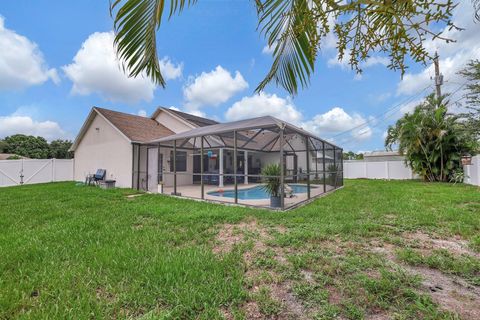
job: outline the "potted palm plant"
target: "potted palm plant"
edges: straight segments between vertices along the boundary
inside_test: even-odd
[[[270,195],[270,206],[274,208],[281,207],[281,179],[280,181],[281,170],[280,165],[276,164],[267,164],[262,170],[262,174],[264,183],[263,187],[266,192]]]

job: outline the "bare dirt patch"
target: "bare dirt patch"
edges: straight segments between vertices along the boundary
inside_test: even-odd
[[[235,318],[229,309],[225,308],[221,308],[220,311],[223,317],[227,320],[231,320],[235,319]]]
[[[392,264],[400,266],[412,274],[419,275],[422,279],[422,291],[431,296],[434,301],[444,310],[456,313],[463,319],[471,319],[473,320],[480,319],[480,288],[471,285],[467,283],[462,279],[455,276],[445,274],[440,271],[426,267],[415,267],[399,263],[397,260],[394,252],[396,247],[390,244],[385,244],[384,246],[371,248],[372,251],[383,254]],[[417,240],[420,235],[426,241],[430,241],[432,238],[427,238],[423,235],[416,234]]]
[[[278,319],[308,319],[306,310],[302,304],[296,298],[291,291],[290,285],[286,283],[279,284],[275,284],[271,286],[271,290],[272,296],[275,300],[279,301],[282,305],[282,310],[278,316]]]
[[[247,319],[265,319],[269,318],[282,319],[307,319],[306,315],[307,313],[303,305],[293,294],[289,283],[279,281],[280,276],[271,270],[267,272],[269,276],[270,281],[262,281],[261,276],[264,272],[256,266],[256,261],[260,255],[264,254],[267,249],[271,249],[275,253],[273,258],[280,264],[288,264],[284,250],[278,247],[269,247],[266,243],[272,239],[272,238],[267,228],[260,226],[256,220],[252,220],[236,224],[226,224],[222,226],[216,238],[216,244],[213,249],[214,253],[218,254],[227,253],[231,251],[235,245],[252,241],[253,245],[252,249],[247,251],[243,254],[243,258],[246,265],[245,277],[255,283],[248,291],[253,295],[259,290],[260,285],[268,288],[272,299],[281,304],[281,310],[274,317],[262,314],[257,301],[253,300],[247,302],[242,308]],[[288,228],[281,226],[276,226],[270,231],[285,234]]]
[[[468,247],[468,242],[462,239],[458,236],[446,239],[443,239],[439,237],[433,236],[423,232],[417,231],[418,232],[404,234],[404,238],[408,240],[412,244],[423,250],[427,250],[444,249],[450,252],[455,255],[470,255],[475,257],[480,258],[480,254],[475,252]]]
[[[240,225],[225,224],[220,230],[216,238],[217,244],[213,247],[213,252],[217,254],[222,253],[226,253],[231,251],[234,245],[243,242],[244,238],[243,234],[236,229],[240,228]]]
[[[246,319],[265,319],[265,317],[260,311],[260,309],[258,305],[255,301],[249,301],[251,302],[247,302],[243,307],[243,309],[245,313]]]
[[[469,285],[464,281],[456,277],[447,276],[436,270],[424,267],[406,267],[411,272],[421,275],[423,288],[443,309],[457,313],[462,319],[480,319],[480,288]]]
[[[279,225],[275,227],[275,229],[278,233],[282,234],[286,234],[288,232],[288,228],[286,228],[286,227],[282,225]]]
[[[343,295],[342,294],[338,288],[332,285],[330,285],[325,288],[328,290],[329,294],[329,303],[332,304],[338,305],[342,303],[343,299]]]
[[[264,228],[259,226],[256,220],[251,220],[246,222],[242,222],[238,224],[224,224],[221,228],[216,238],[216,244],[213,249],[214,253],[227,253],[231,251],[235,245],[240,244],[243,242],[247,241],[247,237],[251,234],[254,239],[254,249],[258,250],[266,247],[264,243],[265,240],[270,239],[268,232]]]
[[[387,313],[379,313],[375,314],[372,314],[366,315],[365,319],[370,320],[388,320],[392,319],[392,315],[391,315]]]

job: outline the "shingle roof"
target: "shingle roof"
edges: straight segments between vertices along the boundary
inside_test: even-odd
[[[16,155],[16,154],[0,153],[0,160],[7,160],[9,157],[16,156],[22,159],[29,159],[29,158],[21,156]]]
[[[133,115],[101,108],[95,107],[95,109],[131,140],[137,142],[146,142],[168,136],[175,133],[151,118]]]
[[[196,126],[201,127],[207,126],[209,125],[218,124],[219,122],[209,119],[197,116],[179,111],[173,109],[169,109],[163,108],[181,117],[188,122],[189,122]]]

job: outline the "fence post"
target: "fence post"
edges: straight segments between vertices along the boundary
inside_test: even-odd
[[[22,157],[21,162],[20,178],[20,185],[23,185],[24,181],[23,182],[24,174],[23,176],[24,167],[24,160]]]
[[[386,172],[386,177],[388,181],[390,179],[389,168],[389,162],[387,159],[385,162]]]
[[[368,165],[367,165],[368,163],[366,161],[362,164],[364,164],[365,178],[368,179],[369,179],[368,174]]]
[[[54,182],[55,182],[55,158],[52,158],[51,161],[51,181]]]

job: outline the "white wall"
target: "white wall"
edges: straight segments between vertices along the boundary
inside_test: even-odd
[[[179,119],[179,118],[172,115],[165,111],[161,111],[155,119],[155,120],[163,125],[175,133],[178,133],[188,131],[194,128],[194,126],[190,124],[184,123],[186,122]]]
[[[84,181],[87,174],[95,173],[97,169],[106,169],[107,174],[106,179],[111,179],[116,180],[116,187],[132,187],[132,146],[128,139],[102,117],[97,114],[77,147],[75,151],[75,175],[74,179],[78,181]]]
[[[392,179],[396,180],[411,179],[415,177],[411,169],[407,166],[405,164],[403,160],[382,161],[370,162],[358,160],[346,160],[343,162],[344,168],[344,178],[349,179],[363,178],[370,179]]]
[[[0,160],[0,187],[20,185],[22,180],[21,175],[23,173],[23,184],[32,184],[59,181],[72,181],[74,176],[74,159],[23,159],[21,160]]]
[[[464,183],[480,186],[480,155],[476,156],[472,157],[472,163],[473,164],[464,166],[464,172],[465,174]]]

